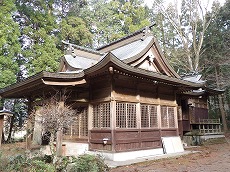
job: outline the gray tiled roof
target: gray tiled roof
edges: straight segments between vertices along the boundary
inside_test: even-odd
[[[132,57],[138,54],[145,49],[148,44],[150,43],[153,38],[153,36],[149,36],[147,37],[143,40],[138,40],[123,46],[118,48],[111,51],[115,56],[121,60],[124,60]]]
[[[96,60],[83,57],[78,56],[66,55],[64,56],[67,63],[72,67],[78,69],[83,69],[83,70],[88,68],[97,63],[97,61]]]
[[[199,74],[195,74],[197,75],[192,75],[184,76],[183,79],[184,80],[197,83],[201,83],[206,82],[200,78],[203,76]]]

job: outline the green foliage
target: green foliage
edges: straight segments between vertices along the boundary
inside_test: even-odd
[[[211,23],[207,33],[205,36],[204,41],[204,46],[205,51],[202,57],[203,71],[203,73],[209,81],[209,84],[214,87],[217,87],[221,89],[230,87],[229,86],[229,81],[230,61],[229,57],[230,45],[230,39],[229,41],[230,33],[230,25],[229,21],[230,9],[230,1],[228,0],[223,7],[222,6],[219,13],[216,17]],[[213,7],[214,8],[219,5],[215,4]]]
[[[91,34],[87,28],[85,23],[81,18],[77,17],[70,16],[72,17],[68,17],[65,19],[63,19],[61,24],[62,38],[64,40],[70,41],[72,43],[79,45],[86,45],[91,46],[92,35]]]
[[[48,1],[44,0],[39,1],[35,0],[17,0],[16,3],[18,11],[19,12],[16,18],[20,25],[22,35],[21,39],[23,50],[22,54],[25,62],[25,71],[28,75],[32,75],[41,71],[46,71],[53,72],[57,71],[60,59],[63,54],[63,49],[62,45],[61,40],[69,41],[76,44],[80,45],[84,45],[91,46],[91,34],[87,28],[83,20],[75,16],[70,16],[72,10],[74,11],[78,9],[74,9],[71,7],[80,7],[87,3],[82,1],[64,0],[66,1],[59,0],[55,1],[51,0]]]
[[[143,5],[143,1],[139,0],[131,1],[117,1],[95,0],[90,0],[88,6],[86,6],[81,10],[80,15],[87,24],[94,36],[93,41],[93,46],[95,47],[106,44],[124,36],[140,29],[146,26],[150,25],[149,14],[149,8]]]
[[[4,171],[5,170],[7,165],[9,161],[8,160],[5,156],[4,157],[1,151],[0,152],[0,171]]]
[[[30,75],[35,74],[41,71],[46,71],[53,72],[57,71],[60,57],[62,56],[62,51],[57,48],[55,43],[55,39],[53,36],[45,35],[44,36],[45,37],[43,43],[37,43],[33,45],[33,47],[25,52],[29,61],[28,62],[26,65],[28,71]]]
[[[17,72],[19,71],[19,67],[17,61],[18,56],[21,50],[20,44],[19,43],[18,38],[20,35],[19,28],[18,24],[13,21],[12,15],[16,10],[13,0],[8,0],[10,1],[3,1],[1,5],[0,6],[0,36],[0,88],[6,87],[7,86],[15,82],[16,82]]]
[[[55,171],[55,167],[51,164],[48,164],[42,161],[38,160],[35,160],[31,162],[31,168],[27,171],[34,172],[53,172]]]
[[[55,157],[53,161],[56,171],[66,171],[67,169],[68,164],[71,164],[77,161],[77,158],[72,156],[71,157],[67,157],[63,156],[64,157]]]
[[[82,155],[76,158],[77,157],[55,157],[57,158],[55,161],[49,156],[34,155],[34,156],[30,158],[31,154],[30,156],[22,154],[16,155],[12,157],[4,157],[0,151],[0,171],[13,172],[19,171],[28,172],[49,172],[64,171],[69,170],[69,172],[104,172],[109,171],[108,167],[104,162],[103,158],[101,156],[87,155],[89,154]],[[68,164],[72,164],[69,167],[68,169]],[[53,163],[50,162],[53,161]]]
[[[105,164],[103,158],[99,156],[89,155],[90,154],[86,154],[79,156],[74,164],[70,170],[70,172],[100,172],[104,172],[109,170],[108,166]]]
[[[211,106],[210,106],[209,110],[214,113],[217,112],[218,115],[221,115],[221,118],[223,125],[224,130],[227,130],[228,126],[230,122],[230,115],[227,106],[229,106],[230,94],[229,95],[230,83],[230,79],[229,75],[230,67],[230,61],[229,57],[230,47],[230,24],[229,20],[230,10],[230,0],[227,0],[223,6],[221,7],[219,12],[215,19],[213,19],[211,23],[207,33],[204,39],[204,46],[203,46],[205,50],[202,57],[203,70],[202,72],[205,77],[208,81],[209,88],[210,87],[221,89],[225,89],[226,91],[223,97],[218,96],[217,100],[217,96],[210,100],[209,102]],[[219,4],[215,3],[212,8],[218,8]],[[220,108],[220,111],[217,111],[217,108]],[[223,107],[222,104],[226,104]],[[225,103],[222,103],[222,99],[223,101]]]
[[[1,159],[0,167],[0,171],[5,171],[14,172],[18,171],[29,172],[53,172],[55,171],[55,167],[52,164],[46,163],[42,157],[39,157],[29,158],[25,155],[20,154],[13,157],[7,158],[3,158],[0,153],[0,161]]]
[[[17,7],[20,14],[16,17],[19,22],[21,29],[22,36],[21,41],[23,45],[23,53],[22,53],[25,63],[26,71],[30,76],[41,71],[48,71],[53,72],[57,70],[59,62],[59,60],[62,55],[62,53],[59,47],[60,41],[57,36],[56,32],[58,29],[57,16],[53,13],[55,13],[55,9],[53,8],[54,2],[49,0],[48,3],[45,1],[31,1],[26,0],[22,1],[17,1]]]

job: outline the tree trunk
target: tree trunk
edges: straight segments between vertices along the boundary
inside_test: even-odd
[[[1,148],[2,139],[2,135],[3,131],[2,133],[3,129],[3,125],[4,115],[1,115],[0,118],[0,146]]]
[[[50,139],[49,144],[52,157],[54,157],[55,150],[54,143],[54,133],[52,132],[50,132]]]
[[[27,129],[26,140],[26,149],[30,150],[32,143],[33,129],[34,117],[32,113],[33,112],[32,107],[33,109],[32,104],[32,100],[30,99],[28,99],[29,103],[28,101],[28,120],[27,127],[26,131]]]
[[[219,106],[222,119],[223,128],[224,132],[227,132],[228,130],[226,116],[223,104],[223,100],[222,95],[218,95]]]
[[[56,145],[56,155],[58,156],[62,156],[62,137],[63,131],[62,130],[58,130],[56,134],[57,134]]]
[[[11,139],[13,128],[14,124],[13,126],[14,122],[14,114],[11,118],[10,125],[9,134],[6,141],[8,144],[11,140]]]
[[[224,132],[226,132],[228,130],[226,116],[223,104],[223,100],[222,95],[218,95],[218,101],[221,115],[223,127]],[[216,80],[217,88],[220,89],[220,77],[219,79],[220,74],[220,70],[218,65],[216,66],[215,67],[215,78]]]

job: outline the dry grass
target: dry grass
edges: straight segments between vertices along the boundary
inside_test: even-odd
[[[15,142],[17,143],[6,144],[2,144],[0,150],[1,153],[2,151],[2,155],[5,156],[10,157],[8,156],[13,156],[17,154],[24,154],[26,146],[25,142]]]

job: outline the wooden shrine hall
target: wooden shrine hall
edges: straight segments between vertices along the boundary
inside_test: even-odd
[[[208,119],[208,115],[207,100],[208,96],[222,93],[221,90],[208,89],[205,84],[198,79],[194,80],[182,77],[177,74],[170,65],[164,56],[156,39],[150,32],[149,26],[134,33],[95,50],[64,42],[68,47],[66,54],[61,58],[59,70],[55,73],[45,72],[41,72],[22,81],[0,90],[0,96],[4,98],[27,98],[31,109],[35,103],[36,99],[44,96],[48,97],[53,94],[55,94],[55,90],[64,90],[70,95],[65,103],[71,105],[76,111],[76,119],[71,126],[64,131],[64,138],[66,142],[70,142],[73,145],[68,149],[74,149],[74,143],[87,145],[83,150],[92,152],[96,151],[105,153],[109,159],[118,160],[126,153],[132,157],[145,156],[164,153],[162,146],[162,138],[177,137],[181,136],[196,127],[195,122],[199,122],[198,120]],[[36,144],[41,144],[42,131],[34,129],[33,140]],[[194,108],[192,112],[195,121],[190,120],[190,107]],[[194,106],[190,106],[192,102]]]

